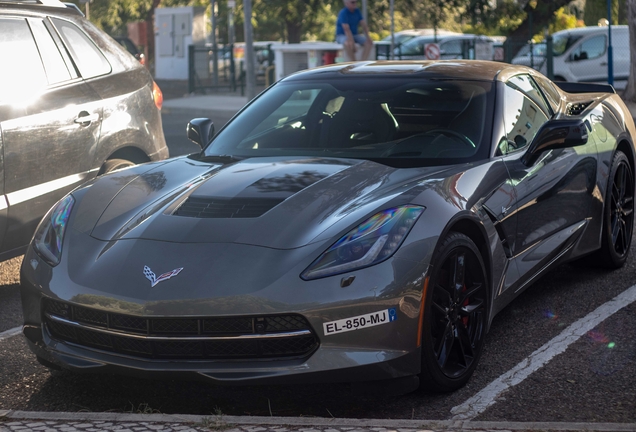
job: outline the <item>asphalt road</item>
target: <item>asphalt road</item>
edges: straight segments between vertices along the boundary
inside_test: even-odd
[[[260,387],[214,387],[201,382],[151,381],[137,378],[105,375],[79,375],[63,372],[51,372],[37,363],[20,335],[0,340],[0,409],[37,411],[152,412],[208,415],[212,414],[273,416],[300,416],[407,419],[451,419],[451,409],[463,403],[558,335],[572,324],[636,284],[636,258],[634,254],[622,269],[610,272],[585,265],[568,264],[560,266],[541,279],[514,301],[495,318],[486,340],[485,349],[474,376],[465,388],[450,394],[436,394],[422,391],[400,396],[388,394],[385,389],[362,390],[346,385],[278,386]],[[499,396],[494,404],[473,420],[601,422],[636,423],[636,301],[612,315],[519,384]],[[0,263],[0,333],[22,324],[18,283],[20,258]],[[188,115],[164,115],[164,128],[172,155],[196,152],[197,146],[187,141],[184,130]],[[219,127],[229,119],[228,113],[212,118]]]
[[[154,412],[210,415],[220,412],[229,415],[349,417],[354,418],[430,419],[450,419],[452,408],[462,403],[520,362],[571,324],[636,283],[636,261],[633,257],[622,270],[611,272],[573,265],[564,265],[551,272],[519,297],[497,316],[487,337],[484,354],[473,378],[466,387],[452,394],[434,394],[422,391],[400,396],[387,394],[382,390],[362,392],[347,385],[282,386],[258,387],[213,387],[200,382],[152,381],[131,377],[53,373],[38,364],[20,335],[0,341],[0,408],[33,411]],[[495,404],[474,420],[602,422],[636,423],[636,302],[610,317],[520,384],[502,395]],[[0,332],[18,326],[21,322],[18,276],[19,258],[0,264]]]

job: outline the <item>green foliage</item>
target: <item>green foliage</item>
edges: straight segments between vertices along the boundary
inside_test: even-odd
[[[396,32],[406,29],[435,27],[448,30],[490,35],[508,34],[520,26],[527,16],[517,0],[500,0],[495,3],[488,0],[402,0],[394,2],[394,28]],[[337,13],[344,7],[342,0],[252,0],[252,21],[254,40],[288,40],[296,38],[300,40],[334,40]],[[113,35],[126,34],[126,23],[147,19],[154,2],[161,7],[190,6],[205,6],[208,18],[210,13],[210,0],[99,0],[90,4],[90,19],[97,25]],[[368,23],[372,38],[378,40],[389,35],[391,27],[390,0],[368,0]],[[218,4],[217,25],[217,42],[228,43],[228,9],[226,0],[219,0]],[[581,25],[567,8],[557,10],[549,28],[550,32]],[[243,41],[243,14],[242,1],[238,0],[234,12],[235,33],[236,41]],[[605,0],[588,0],[585,11],[586,21],[591,18],[595,3],[605,4]],[[531,0],[530,5],[538,10],[551,0]],[[543,29],[533,28],[537,33],[535,39],[542,40]],[[618,17],[618,0],[613,0],[616,5]],[[212,28],[208,20],[208,32]],[[83,11],[84,5],[78,3]],[[362,8],[361,0],[358,7]]]
[[[578,20],[576,16],[568,13],[565,8],[559,8],[555,13],[554,21],[550,24],[548,30],[550,34],[566,29],[585,26],[585,24],[582,20]]]
[[[600,19],[607,19],[607,0],[586,0],[584,12],[584,21],[587,26],[596,26]],[[619,20],[619,0],[611,0],[612,18],[612,24],[618,24]]]
[[[498,2],[497,7],[493,9],[489,6],[489,2],[482,2],[481,0],[474,2],[464,15],[468,17],[469,23],[463,25],[461,28],[463,32],[488,35],[504,35],[508,33],[519,26],[526,17],[526,15],[515,0],[505,0]]]

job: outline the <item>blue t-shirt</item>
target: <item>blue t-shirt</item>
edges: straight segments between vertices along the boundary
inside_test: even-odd
[[[358,8],[355,9],[354,12],[350,12],[348,8],[344,7],[339,13],[337,18],[336,29],[336,35],[344,35],[345,33],[342,27],[342,24],[348,24],[353,35],[358,35],[358,26],[359,22],[363,20],[362,14]]]

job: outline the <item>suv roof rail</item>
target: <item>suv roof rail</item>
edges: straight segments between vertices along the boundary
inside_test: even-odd
[[[0,0],[0,3],[26,4],[39,4],[44,6],[53,7],[58,7],[67,8],[67,6],[59,0]]]
[[[83,17],[85,17],[85,15],[79,8],[76,4],[69,2],[63,2],[63,3],[66,7],[76,11],[77,12]]]

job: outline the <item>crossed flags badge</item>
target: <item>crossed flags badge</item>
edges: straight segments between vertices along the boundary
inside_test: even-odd
[[[155,274],[148,266],[144,266],[144,270],[143,271],[146,278],[151,281],[151,287],[153,287],[162,281],[169,279],[174,276],[180,273],[184,268],[180,268],[161,274],[158,278]]]

